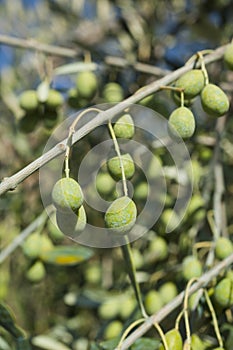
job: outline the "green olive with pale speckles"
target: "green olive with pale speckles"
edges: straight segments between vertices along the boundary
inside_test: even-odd
[[[204,88],[201,93],[201,100],[202,106],[205,112],[210,115],[214,117],[219,117],[225,114],[229,109],[229,102],[228,98],[222,89],[217,86],[213,84],[207,84]]]
[[[122,171],[120,159],[118,156],[117,156],[108,160],[107,165],[108,170],[111,176],[116,180],[121,180],[122,178]],[[129,153],[122,155],[121,158],[123,166],[126,179],[131,179],[135,172],[135,167],[134,162]]]
[[[179,107],[172,112],[169,118],[168,124],[169,130],[171,134],[172,135],[176,137],[179,136],[182,138],[187,138],[191,137],[194,133],[195,129],[195,119],[192,112],[186,107]]]
[[[191,99],[198,95],[202,90],[204,86],[205,81],[203,72],[199,69],[194,69],[189,71],[184,74],[176,81],[175,86],[178,88],[183,88],[184,90],[184,95],[186,99]]]
[[[122,138],[131,139],[134,135],[135,130],[134,125],[134,123],[132,117],[131,118],[130,114],[125,114],[119,118],[115,124],[113,128],[115,133],[115,136],[118,138]]]
[[[126,196],[125,196],[118,198],[114,201],[112,203],[105,213],[105,223],[107,228],[113,229],[115,233],[123,234],[128,232],[134,225],[136,221],[137,213],[136,205],[135,204],[133,200]]]
[[[59,180],[55,183],[55,184],[52,191],[52,199],[53,203],[57,209],[63,212],[77,211],[81,206],[83,202],[83,195],[82,190],[78,182],[71,178],[63,178]]]

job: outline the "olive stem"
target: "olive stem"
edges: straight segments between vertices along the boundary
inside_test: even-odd
[[[91,107],[81,112],[75,119],[71,125],[69,129],[69,133],[67,139],[65,154],[65,168],[64,170],[66,178],[69,178],[70,169],[69,166],[69,160],[72,143],[72,137],[75,132],[75,129],[77,124],[84,115],[89,112],[95,111],[99,113],[101,111],[100,109]]]
[[[132,252],[130,244],[127,237],[126,239],[125,237],[126,244],[121,247],[124,258],[128,271],[129,276],[133,287],[138,304],[141,311],[142,315],[145,319],[149,317],[148,316],[146,312],[143,304],[141,292],[140,287],[137,280],[136,275],[136,270],[135,265],[133,259]]]
[[[212,318],[215,331],[219,344],[220,345],[218,346],[223,348],[223,341],[220,332],[219,328],[215,311],[207,291],[208,290],[204,289],[204,293],[206,301],[210,311]]]
[[[183,318],[184,312],[183,308],[178,315],[175,322],[175,329],[178,330],[179,328],[179,326],[182,316]]]
[[[120,350],[121,348],[121,346],[124,340],[133,328],[138,325],[144,322],[145,320],[145,318],[141,318],[135,321],[131,324],[129,326],[124,332],[115,350]]]
[[[154,324],[153,324],[156,329],[158,332],[160,336],[165,349],[165,350],[169,350],[168,344],[165,337],[164,333],[162,329],[156,321]]]
[[[191,350],[191,334],[189,322],[188,305],[189,290],[193,282],[197,281],[197,278],[193,277],[195,278],[191,278],[188,283],[185,291],[184,300],[183,310],[184,312],[184,317],[186,333],[187,349],[185,350]]]
[[[181,107],[184,107],[184,92],[182,89],[181,94]]]
[[[200,58],[199,57],[198,53],[197,52],[196,54],[192,55],[185,64],[186,65],[188,65],[194,61],[195,61]],[[202,55],[206,55],[211,53],[214,51],[211,49],[207,49],[199,51]]]
[[[201,64],[201,69],[204,75],[205,85],[209,84],[209,80],[208,73],[206,69],[205,62],[203,57],[203,53],[200,51],[196,53],[198,54],[197,55],[200,60]]]

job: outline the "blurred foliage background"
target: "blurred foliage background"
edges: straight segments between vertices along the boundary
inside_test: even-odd
[[[3,44],[0,36],[0,70],[1,74],[0,109],[1,122],[0,135],[0,178],[11,175],[42,154],[49,135],[60,122],[79,109],[99,103],[120,101],[148,83],[185,64],[188,59],[199,50],[213,49],[230,41],[233,30],[233,9],[231,0],[170,0],[164,1],[132,0],[72,0],[68,1],[36,0],[6,1],[0,0],[0,34],[26,39],[28,47],[34,38],[37,42],[76,50],[56,55],[38,50]],[[0,273],[0,300],[10,306],[16,316],[17,324],[25,330],[32,341],[32,349],[68,349],[79,350],[111,349],[115,345],[98,345],[101,341],[113,338],[139,316],[131,287],[126,275],[125,266],[119,249],[93,250],[79,251],[84,262],[70,266],[41,262],[41,251],[47,251],[53,244],[71,248],[76,245],[65,237],[48,221],[44,218],[33,232],[34,240],[24,242],[5,259],[1,260]],[[228,118],[220,118],[218,122],[208,119],[197,98],[192,107],[197,121],[197,130],[194,137],[187,142],[194,169],[195,183],[193,196],[188,213],[176,231],[164,237],[163,232],[176,197],[177,183],[171,172],[167,171],[168,194],[165,209],[159,221],[147,235],[133,244],[134,258],[147,309],[155,312],[185,288],[186,282],[182,274],[182,263],[185,256],[194,254],[201,261],[203,270],[207,270],[206,261],[208,250],[205,245],[193,250],[197,242],[212,242],[214,238],[206,214],[215,209],[213,199],[216,189],[215,165],[219,162],[224,175],[217,180],[223,183],[225,190],[221,211],[221,233],[229,239],[233,231],[232,200],[232,152],[233,148],[231,110]],[[38,173],[34,173],[14,190],[2,195],[0,203],[0,239],[2,252],[29,225],[43,212],[39,189]],[[18,102],[23,91],[39,89],[43,92],[50,89],[60,92],[61,102],[48,113],[47,107],[37,111],[36,120],[31,115],[24,120],[25,112]],[[205,303],[201,302],[192,320],[192,332],[207,342],[203,350],[217,344]],[[233,75],[221,61],[207,67],[212,82],[220,85],[231,99]],[[162,91],[141,102],[166,117],[176,106],[169,92]],[[98,87],[94,94],[87,97],[80,96],[76,86],[79,73],[90,68],[95,73]],[[218,316],[227,349],[232,349],[232,334],[231,318],[221,311]],[[0,348],[6,350],[14,348],[14,342],[3,326],[0,330]],[[159,337],[154,330],[147,333],[148,349],[158,349]],[[156,154],[166,169],[175,167],[162,147]],[[92,147],[94,141],[87,136],[78,145],[80,156]],[[110,97],[104,92],[110,81],[119,84],[115,97]],[[177,313],[173,313],[163,324],[165,330],[173,327]],[[137,202],[144,201],[143,184],[140,191],[141,180],[135,183],[138,187]],[[146,343],[136,343],[131,349],[147,349]],[[72,63],[65,75],[59,70]],[[163,291],[162,287],[169,288],[165,283],[170,283],[169,293]],[[150,65],[158,69],[151,75]],[[36,245],[41,247],[40,252],[34,250]],[[145,63],[145,66],[136,66],[137,62]],[[168,295],[168,300],[163,300],[164,295]],[[212,266],[219,260],[214,258]],[[201,349],[199,344],[195,349]]]

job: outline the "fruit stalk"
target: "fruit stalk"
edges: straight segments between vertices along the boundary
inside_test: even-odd
[[[148,317],[144,308],[139,284],[138,283],[136,277],[136,270],[135,265],[133,259],[131,247],[127,237],[126,239],[125,237],[125,243],[126,244],[121,247],[123,255],[128,271],[129,276],[134,290],[137,301],[143,317],[147,318]],[[121,154],[117,139],[114,130],[112,126],[111,121],[109,121],[108,124],[109,129],[114,145],[116,153],[119,158],[122,172],[122,180],[124,195],[128,197],[128,191],[126,179],[124,170],[124,166],[122,161]]]
[[[88,108],[80,113],[75,119],[71,125],[69,129],[69,133],[67,139],[65,155],[65,169],[64,169],[66,178],[69,178],[70,169],[69,168],[69,160],[71,147],[73,143],[72,141],[72,137],[75,132],[75,129],[77,124],[80,120],[86,113],[94,111],[98,113],[102,111],[101,110],[96,108]]]

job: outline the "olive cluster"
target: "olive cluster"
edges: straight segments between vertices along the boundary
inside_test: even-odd
[[[64,102],[62,94],[56,90],[52,89],[49,89],[46,94],[46,96],[41,99],[38,90],[27,90],[22,93],[19,98],[19,104],[20,108],[24,111],[24,115],[22,117],[19,122],[19,129],[23,132],[27,133],[32,132],[41,120],[47,129],[53,128],[57,123],[59,116],[59,111]]]
[[[173,100],[181,106],[173,111],[169,117],[168,128],[169,126],[169,131],[174,137],[178,136],[185,139],[191,137],[195,131],[195,119],[193,114],[189,107],[192,103],[195,97],[200,96],[202,106],[204,111],[209,115],[213,117],[219,117],[225,114],[229,109],[229,102],[228,98],[221,88],[214,84],[208,82],[202,69],[194,69],[187,72],[180,77],[175,83],[175,88],[183,92],[184,101],[181,98],[181,94],[176,91],[173,91]]]
[[[97,92],[98,88],[98,81],[97,77],[94,72],[90,71],[85,71],[78,73],[78,74],[76,78],[75,87],[71,88],[68,92],[68,99],[67,101],[71,108],[80,108],[86,106],[93,98]]]
[[[90,71],[85,71],[78,73],[75,83],[75,87],[69,88],[67,102],[70,107],[75,108],[82,108],[90,104],[90,103],[95,97],[98,93],[99,84],[99,80],[97,76],[94,72]],[[113,103],[122,101],[124,97],[124,91],[120,84],[113,82],[107,82],[103,87],[99,97],[101,102]]]

